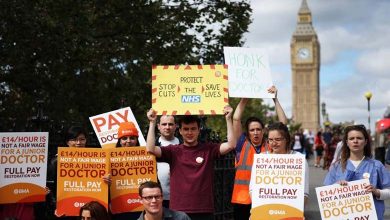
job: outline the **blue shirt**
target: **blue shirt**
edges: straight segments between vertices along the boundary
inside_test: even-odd
[[[364,173],[370,173],[369,182],[375,187],[379,189],[390,188],[390,174],[388,170],[384,167],[382,163],[374,159],[366,158],[358,165],[357,170],[350,160],[347,160],[346,170],[343,173],[340,161],[337,162],[331,166],[329,171],[325,178],[324,185],[329,185],[334,184],[341,180],[351,181],[356,180],[364,179],[363,176]],[[379,220],[383,220],[384,213],[385,209],[384,200],[378,200],[374,195],[374,202],[378,219]]]

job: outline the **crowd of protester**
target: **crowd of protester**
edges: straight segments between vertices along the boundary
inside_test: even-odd
[[[371,137],[364,127],[355,125],[346,127],[344,133],[340,129],[332,131],[330,127],[317,131],[311,131],[299,129],[292,133],[287,126],[287,118],[277,98],[277,91],[275,87],[270,87],[269,93],[275,94],[274,103],[279,122],[266,125],[255,115],[248,118],[243,127],[241,122],[243,113],[249,99],[241,99],[235,111],[228,105],[223,108],[227,131],[227,141],[222,143],[203,143],[199,141],[201,126],[199,116],[188,115],[180,117],[178,121],[174,116],[165,116],[157,117],[156,111],[152,109],[148,111],[146,116],[149,121],[149,127],[146,143],[146,148],[148,152],[156,156],[158,163],[158,182],[149,181],[140,185],[139,192],[139,198],[144,208],[144,212],[134,212],[113,214],[97,201],[92,201],[81,207],[79,216],[65,216],[54,211],[53,218],[66,219],[129,219],[186,219],[201,220],[214,219],[214,191],[213,187],[214,169],[214,161],[222,156],[231,152],[235,153],[236,171],[231,200],[234,208],[234,219],[249,219],[252,202],[250,180],[254,154],[305,154],[307,159],[313,158],[315,167],[322,168],[329,171],[324,181],[324,185],[336,184],[345,185],[349,181],[363,179],[362,173],[370,173],[370,185],[366,187],[367,192],[373,193],[378,219],[382,219],[385,211],[383,200],[390,198],[390,174],[381,163],[372,158]],[[6,219],[33,220],[39,210],[29,203],[0,205],[0,220]],[[132,122],[120,123],[116,147],[136,147],[140,146],[138,139],[140,133]],[[69,147],[76,148],[83,148],[87,146],[87,133],[83,128],[75,126],[68,129],[65,135],[64,144]],[[48,186],[46,200],[47,206],[55,206],[57,188],[57,155],[49,161],[48,170],[48,179],[54,181]],[[305,205],[309,197],[309,172],[306,172],[304,185],[305,199]],[[109,174],[102,179],[106,184],[111,185],[111,178]],[[174,135],[179,131],[180,139]],[[160,134],[156,136],[156,126]],[[304,161],[307,169],[309,161]]]

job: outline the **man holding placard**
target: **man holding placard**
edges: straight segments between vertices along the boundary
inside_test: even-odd
[[[227,134],[228,142],[220,144],[210,143],[199,143],[198,139],[200,132],[200,120],[197,116],[187,115],[182,117],[179,122],[179,131],[183,138],[183,144],[166,146],[162,148],[155,145],[155,130],[157,115],[155,110],[150,109],[147,115],[150,122],[147,140],[147,150],[161,160],[170,164],[171,192],[170,208],[185,212],[190,216],[192,220],[210,220],[214,219],[213,213],[214,211],[213,185],[214,167],[214,160],[234,149],[236,140],[233,134],[232,121],[232,115],[233,109],[229,106],[225,106],[223,112],[225,115],[227,126]]]

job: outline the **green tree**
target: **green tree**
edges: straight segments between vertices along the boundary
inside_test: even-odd
[[[278,121],[277,115],[276,115],[274,106],[270,106],[264,103],[262,99],[250,99],[246,105],[245,110],[243,114],[242,120],[243,132],[245,129],[245,123],[247,119],[252,116],[260,118],[262,122],[266,125],[273,123]],[[224,116],[219,116],[211,118],[211,117],[207,119],[207,125],[212,128],[219,133],[222,138],[226,137],[226,122]],[[240,100],[239,98],[230,98],[230,104],[234,109],[238,104]]]
[[[90,126],[87,117],[116,109],[122,105],[131,107],[137,119],[142,123],[145,118],[146,109],[150,107],[151,87],[151,65],[196,64],[208,64],[223,63],[223,46],[240,46],[244,43],[243,35],[247,30],[250,23],[251,8],[248,0],[239,1],[211,0],[193,0],[189,1],[177,0],[118,0],[112,1],[92,0],[10,0],[0,2],[0,113],[1,121],[0,130],[26,130],[26,119],[34,114],[37,100],[43,100],[45,113],[54,124],[61,121],[76,122]]]

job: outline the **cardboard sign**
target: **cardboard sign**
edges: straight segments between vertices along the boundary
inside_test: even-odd
[[[114,148],[118,140],[117,137],[118,130],[120,123],[125,122],[133,122],[138,130],[139,135],[138,140],[141,146],[145,146],[146,142],[143,136],[140,128],[134,116],[130,107],[124,108],[109,112],[94,116],[90,117],[90,121],[99,140],[100,145],[104,148]]]
[[[152,108],[157,111],[157,115],[204,115],[209,114],[213,115],[218,114],[223,114],[223,109],[228,103],[227,67],[222,65],[191,65],[183,66],[154,66],[152,72]]]
[[[267,91],[273,84],[269,66],[268,55],[265,50],[254,48],[226,47],[224,47],[224,52],[225,62],[228,66],[229,84],[229,96],[232,97],[259,98],[274,98],[274,94],[269,94]]]
[[[157,178],[156,161],[155,157],[147,152],[145,147],[121,147],[123,148],[110,149],[110,159],[112,183],[110,188],[111,196],[111,212],[115,214],[118,213],[139,211],[143,211],[143,205],[140,203],[138,189],[140,184],[146,181],[153,181],[157,182]]]
[[[301,154],[255,154],[251,175],[251,182],[250,187],[252,191],[252,202],[251,219],[266,219],[271,220],[294,219],[304,219],[304,204],[305,156]]]
[[[45,201],[46,174],[47,168],[48,136],[48,132],[19,132],[17,133],[0,133],[0,199],[0,204],[9,203],[21,203]]]
[[[348,182],[348,186],[343,186],[336,184],[315,188],[316,192],[322,220],[337,220],[344,219],[357,220],[368,219],[373,220],[377,220],[377,216],[372,194],[365,191],[364,187],[370,184],[368,179],[363,179],[355,181]]]
[[[109,173],[109,167],[108,153],[100,148],[78,148],[60,147],[58,150],[57,175],[57,214],[61,215],[64,214],[67,216],[78,216],[80,207],[81,207],[86,203],[94,200],[99,202],[107,208],[108,206],[108,184],[103,181],[103,177]]]

